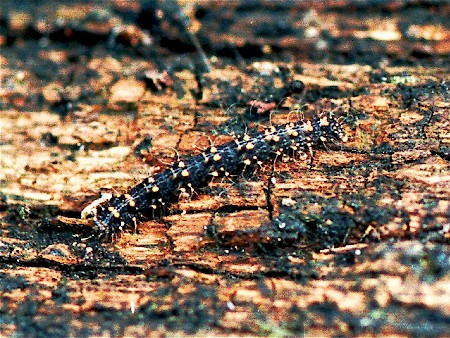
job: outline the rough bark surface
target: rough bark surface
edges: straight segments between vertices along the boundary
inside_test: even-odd
[[[154,335],[325,336],[350,335],[446,336],[450,330],[450,118],[449,70],[450,54],[449,6],[434,1],[395,1],[385,4],[366,2],[330,1],[312,6],[302,2],[174,2],[100,1],[79,3],[47,1],[28,5],[5,0],[0,11],[0,336],[150,336]],[[77,221],[83,208],[104,193],[120,193],[181,156],[231,140],[233,135],[314,114],[329,109],[339,116],[351,140],[345,144],[329,145],[316,151],[313,163],[296,159],[263,164],[256,173],[234,176],[188,192],[154,219],[138,223],[137,230],[124,232],[112,241],[101,241],[86,224]],[[306,88],[292,88],[294,79],[303,82]]]

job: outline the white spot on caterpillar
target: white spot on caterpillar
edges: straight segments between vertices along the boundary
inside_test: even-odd
[[[136,202],[135,202],[133,197],[129,194],[124,194],[124,196],[127,200],[128,201],[128,205],[131,207],[135,207],[136,206]]]
[[[311,123],[311,121],[307,121],[307,122],[303,124],[303,130],[307,132],[309,132],[313,131],[313,127]]]
[[[320,122],[321,126],[325,126],[323,127],[329,126],[329,122],[327,117],[326,115],[324,116],[320,119]]]

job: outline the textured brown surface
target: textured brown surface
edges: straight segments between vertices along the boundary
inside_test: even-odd
[[[145,9],[137,1],[74,4],[50,1],[18,8],[9,1],[0,10],[0,167],[0,336],[140,336],[159,335],[320,336],[353,335],[446,336],[450,330],[449,240],[450,236],[450,96],[448,88],[450,53],[449,7],[426,1],[398,1],[372,7],[370,2],[331,2],[313,8],[299,2],[180,3],[189,22],[189,32],[197,37],[213,67],[208,73],[173,3],[164,2]],[[112,242],[100,242],[85,225],[58,221],[57,216],[78,218],[82,209],[105,192],[120,193],[178,157],[231,139],[233,134],[314,114],[329,108],[339,115],[351,141],[316,151],[314,162],[291,161],[265,164],[255,175],[239,175],[198,188],[169,207],[161,218],[141,222],[136,231],[126,231]],[[302,80],[307,90],[285,99],[291,80]],[[164,13],[157,22],[151,13]],[[277,180],[269,185],[271,175]]]

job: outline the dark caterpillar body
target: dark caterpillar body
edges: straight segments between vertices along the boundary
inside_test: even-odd
[[[109,237],[129,227],[136,227],[137,221],[145,215],[151,215],[153,210],[158,210],[168,203],[177,199],[181,192],[185,192],[190,189],[203,186],[215,178],[238,173],[248,169],[252,170],[259,165],[271,158],[298,153],[304,155],[320,142],[346,141],[346,136],[341,126],[331,113],[320,114],[311,121],[303,121],[270,127],[262,133],[247,134],[234,140],[219,146],[212,146],[201,153],[176,162],[168,169],[147,178],[124,194],[119,196],[110,196],[105,199],[99,199],[83,210],[82,217],[92,219],[94,223],[94,230],[102,236]]]

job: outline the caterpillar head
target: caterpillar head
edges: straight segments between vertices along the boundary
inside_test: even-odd
[[[106,237],[111,236],[110,229],[109,221],[105,222],[105,218],[109,220],[112,218],[111,212],[105,207],[110,201],[114,198],[112,194],[105,193],[98,199],[94,201],[83,209],[81,213],[81,219],[89,221],[92,224],[94,231],[98,233],[100,237]]]
[[[345,132],[340,122],[336,119],[335,115],[331,112],[325,113],[320,113],[316,118],[313,123],[314,129],[314,136],[316,140],[319,140],[324,143],[329,142],[333,142],[337,141],[346,143],[348,141],[348,137]]]

